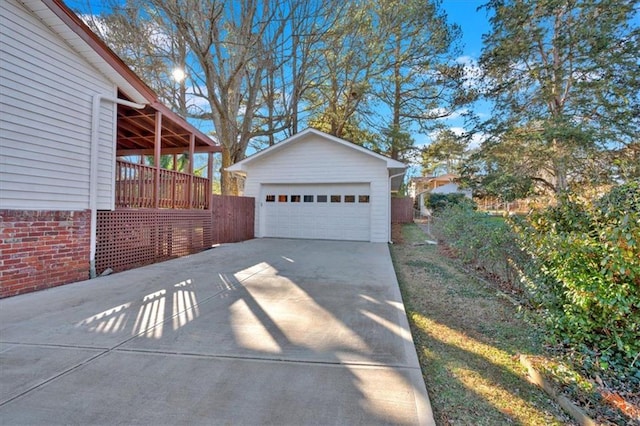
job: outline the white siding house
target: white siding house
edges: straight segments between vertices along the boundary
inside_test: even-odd
[[[400,184],[406,165],[346,141],[313,129],[308,129],[241,161],[226,169],[246,176],[244,195],[256,198],[255,233],[257,237],[272,237],[353,240],[380,242],[389,242],[390,221],[390,192]]]
[[[75,211],[90,209],[90,166],[92,131],[92,103],[95,95],[111,98],[116,98],[118,85],[98,68],[100,60],[94,58],[94,63],[74,49],[66,39],[52,29],[61,26],[60,19],[40,1],[28,1],[4,0],[0,8],[0,58],[0,186],[0,205],[5,209],[38,209]],[[115,103],[101,102],[97,132],[97,186],[96,201],[98,209],[113,209],[115,140],[116,136]],[[144,99],[135,93],[130,93],[139,100]],[[69,37],[79,38],[67,31]]]
[[[205,208],[210,198],[210,178],[192,177],[193,171],[161,171],[159,158],[164,154],[188,152],[192,165],[194,152],[209,154],[209,170],[212,166],[211,154],[220,150],[210,138],[197,130],[158,101],[158,96],[60,0],[0,0],[0,298],[66,283],[94,276],[97,247],[97,216],[134,199],[156,208]],[[128,164],[123,158],[133,154],[153,156],[156,165]],[[180,176],[180,190],[160,185],[162,173]],[[153,176],[153,190],[136,188],[126,193],[122,188],[132,188],[135,182],[146,182],[151,179],[138,179],[146,174]],[[188,194],[178,201],[165,194]],[[123,200],[123,193],[136,195]],[[160,206],[160,199],[169,205]]]

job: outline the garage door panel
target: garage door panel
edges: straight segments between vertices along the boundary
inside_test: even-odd
[[[263,185],[261,197],[261,207],[263,211],[261,215],[261,228],[264,236],[271,237],[351,240],[370,241],[370,204],[359,196],[370,196],[370,184],[343,184],[279,185]],[[339,197],[340,202],[331,202],[332,196]],[[279,201],[282,197],[286,195],[286,202]]]

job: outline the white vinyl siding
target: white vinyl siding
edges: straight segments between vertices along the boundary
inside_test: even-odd
[[[370,236],[367,240],[374,242],[387,242],[390,219],[389,212],[390,194],[388,184],[388,173],[385,161],[314,134],[307,137],[289,144],[282,149],[265,155],[247,165],[247,177],[244,190],[245,195],[256,197],[256,236],[260,237],[265,236],[261,206],[266,201],[261,198],[261,185],[285,184],[290,185],[299,184],[338,184],[353,183],[369,185],[370,207]]]
[[[73,50],[59,37],[15,0],[4,0],[0,6],[0,58],[0,180],[0,206],[5,209],[78,210],[89,208],[89,180],[92,101],[94,93],[112,97],[117,93],[115,85]],[[98,187],[98,209],[111,209],[114,181],[115,105],[103,102],[100,109]]]

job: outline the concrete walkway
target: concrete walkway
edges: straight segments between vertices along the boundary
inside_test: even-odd
[[[387,246],[383,244],[322,241],[262,239],[223,246],[184,258],[27,295],[0,300],[0,424],[155,424],[321,425],[334,424],[434,424],[433,418]]]

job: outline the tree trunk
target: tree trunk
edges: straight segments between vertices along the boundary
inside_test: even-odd
[[[567,160],[567,156],[562,148],[561,144],[558,140],[554,138],[552,142],[554,148],[554,152],[555,158],[553,162],[553,165],[555,177],[555,192],[558,194],[566,192],[568,189],[567,166],[566,162]]]
[[[394,89],[393,112],[392,136],[391,151],[391,159],[398,160],[399,156],[400,123],[401,105],[402,98],[401,87],[401,72],[399,59],[401,46],[401,41],[397,33],[395,36],[394,61],[395,59],[394,68]]]
[[[230,151],[227,147],[223,147],[222,157],[221,176],[221,191],[222,195],[237,195],[237,184],[234,184],[235,177],[229,172],[225,170],[233,164]]]
[[[568,190],[567,171],[565,160],[562,156],[562,158],[558,158],[555,162],[554,167],[554,171],[556,179],[555,190],[556,188],[556,193],[563,193]]]

